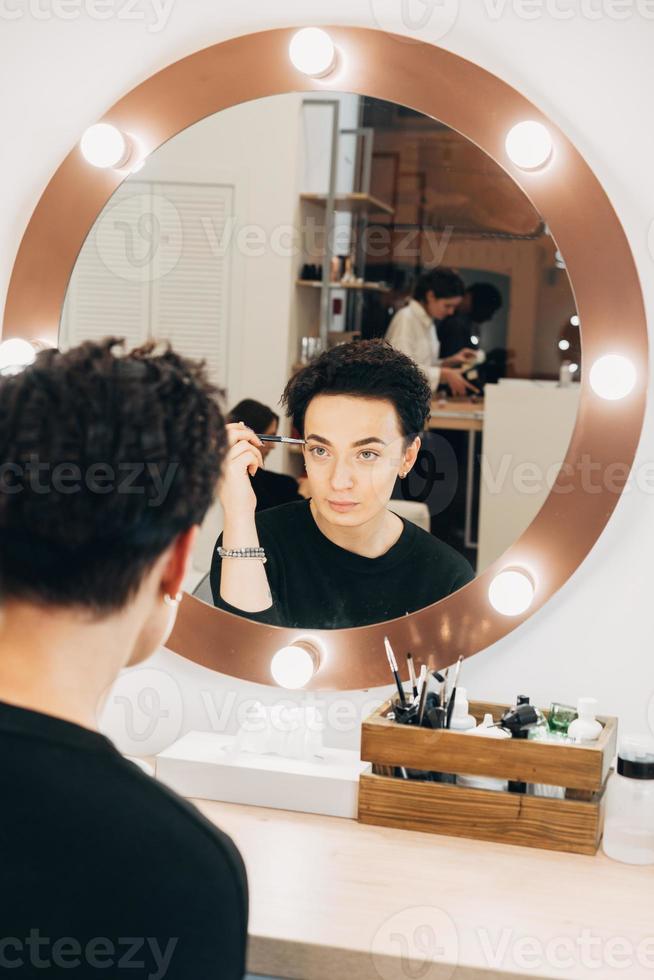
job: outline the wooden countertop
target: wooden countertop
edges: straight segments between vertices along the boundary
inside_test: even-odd
[[[360,825],[356,821],[229,804],[193,800],[200,810],[233,838],[244,856],[250,884],[250,921],[249,968],[252,972],[305,980],[408,980],[490,980],[521,977],[592,978],[627,977],[631,980],[654,976],[654,867],[632,867],[611,861],[602,854],[589,857]]]
[[[449,398],[445,401],[434,399],[431,404],[431,411],[428,429],[441,429],[475,431],[483,431],[484,417],[484,405],[483,400],[473,401],[469,398]]]

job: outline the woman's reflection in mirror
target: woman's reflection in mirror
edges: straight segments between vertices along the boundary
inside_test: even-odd
[[[215,605],[237,614],[266,623],[305,628],[343,628],[385,621],[423,608],[454,592],[474,577],[469,563],[452,548],[387,508],[397,476],[405,477],[415,464],[430,409],[431,391],[424,374],[411,359],[381,339],[340,345],[323,354],[290,378],[281,400],[305,442],[304,455],[310,498],[255,514],[256,498],[250,479],[263,464],[262,445],[253,431],[240,423],[229,424],[230,448],[219,493],[226,520],[212,560],[211,585]],[[241,557],[241,549],[260,549],[259,557]]]

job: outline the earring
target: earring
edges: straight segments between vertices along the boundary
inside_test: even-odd
[[[178,592],[173,598],[167,592],[164,596],[164,602],[169,606],[177,606],[181,601],[182,597],[182,593]]]

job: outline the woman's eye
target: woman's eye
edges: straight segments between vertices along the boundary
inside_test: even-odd
[[[318,458],[324,458],[324,454],[326,454],[326,448],[318,446],[314,446],[309,449],[310,454]]]
[[[361,459],[364,461],[371,461],[379,458],[379,454],[373,451],[369,450],[363,450],[360,454]]]

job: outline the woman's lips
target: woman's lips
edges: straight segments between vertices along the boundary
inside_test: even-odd
[[[328,500],[327,502],[330,507],[334,510],[342,513],[347,512],[358,506],[357,502],[342,502],[338,501]]]

